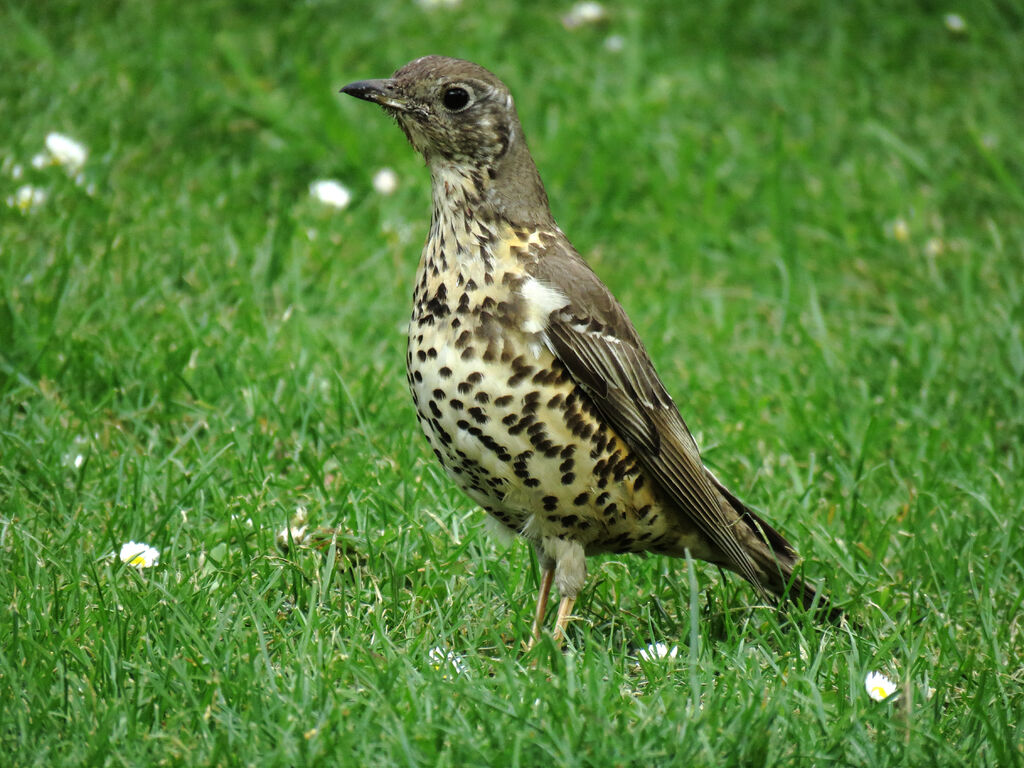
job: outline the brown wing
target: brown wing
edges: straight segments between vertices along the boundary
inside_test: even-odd
[[[658,376],[630,320],[611,293],[569,245],[562,248],[548,246],[545,253],[527,267],[532,276],[546,286],[558,289],[570,300],[567,306],[552,312],[542,333],[546,344],[595,403],[598,411],[622,439],[635,451],[643,465],[678,508],[719,549],[737,571],[767,597],[765,587],[752,560],[733,528],[741,520],[726,513],[712,478],[700,459],[698,447]]]

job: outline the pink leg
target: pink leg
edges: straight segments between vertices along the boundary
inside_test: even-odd
[[[563,596],[560,603],[557,616],[556,626],[554,634],[554,640],[557,647],[561,646],[564,639],[565,633],[571,613],[575,603],[575,598]]]
[[[554,568],[542,570],[542,578],[535,613],[532,629],[532,637],[528,646],[528,649],[532,648],[540,638],[550,592],[554,576]]]

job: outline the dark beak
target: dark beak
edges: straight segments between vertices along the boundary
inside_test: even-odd
[[[387,79],[376,79],[353,82],[340,89],[340,92],[357,98],[395,109],[402,110],[407,109],[407,102],[395,93],[395,80]]]

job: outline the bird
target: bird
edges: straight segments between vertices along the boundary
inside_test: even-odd
[[[561,647],[586,575],[586,557],[602,553],[650,553],[703,560],[740,575],[766,602],[792,601],[834,619],[838,610],[795,572],[799,555],[786,538],[738,498],[704,465],[696,442],[665,387],[627,313],[553,220],[545,187],[530,153],[509,87],[488,70],[467,60],[431,55],[408,62],[389,78],[354,81],[340,92],[381,106],[397,123],[430,170],[433,214],[416,273],[406,355],[408,382],[420,426],[440,464],[464,493],[486,511],[492,530],[504,537],[522,537],[534,546],[542,573],[528,646],[541,638],[553,583],[560,596],[552,639]]]

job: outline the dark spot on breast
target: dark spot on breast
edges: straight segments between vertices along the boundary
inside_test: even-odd
[[[448,366],[444,366],[439,369],[438,373],[441,378],[448,378],[452,375],[452,371]]]
[[[474,400],[479,403],[484,405],[488,404],[490,400],[490,396],[485,392],[481,391],[474,396]]]
[[[613,476],[616,481],[621,481],[631,467],[631,463],[627,457],[625,457],[617,463],[614,466]]]
[[[521,434],[526,428],[532,424],[532,417],[526,416],[519,419],[517,423],[509,427],[508,433],[513,436]]]
[[[575,437],[580,437],[584,425],[583,418],[578,414],[574,414],[565,420],[566,426],[572,433]]]
[[[499,407],[505,407],[512,403],[514,398],[510,395],[503,395],[498,397],[494,400],[494,404]]]
[[[545,511],[552,511],[556,510],[558,505],[558,501],[557,497],[551,495],[542,497],[542,502]]]
[[[452,441],[451,435],[444,429],[436,418],[430,419],[430,424],[435,435],[446,445],[450,445]]]
[[[442,401],[446,400],[446,394],[443,390],[439,388],[435,388],[432,392],[432,396],[436,399]]]
[[[575,481],[575,476],[573,472],[568,472],[563,474],[561,478],[561,483],[564,485],[570,485]]]
[[[529,439],[530,442],[538,452],[544,453],[546,457],[548,453],[554,446],[554,444],[542,434],[540,435],[531,435]]]
[[[489,420],[480,407],[472,407],[467,410],[467,412],[478,424],[486,424]]]
[[[455,410],[462,410],[464,406],[463,402],[460,399],[454,398],[449,401],[450,407]]]
[[[585,505],[589,498],[589,495],[586,491],[576,496],[573,500],[573,505],[580,506]]]
[[[529,376],[532,371],[531,367],[527,366],[527,367],[509,377],[506,384],[511,387],[516,387]]]
[[[531,381],[540,386],[545,386],[550,384],[557,375],[558,374],[550,369],[541,368],[532,378]]]

